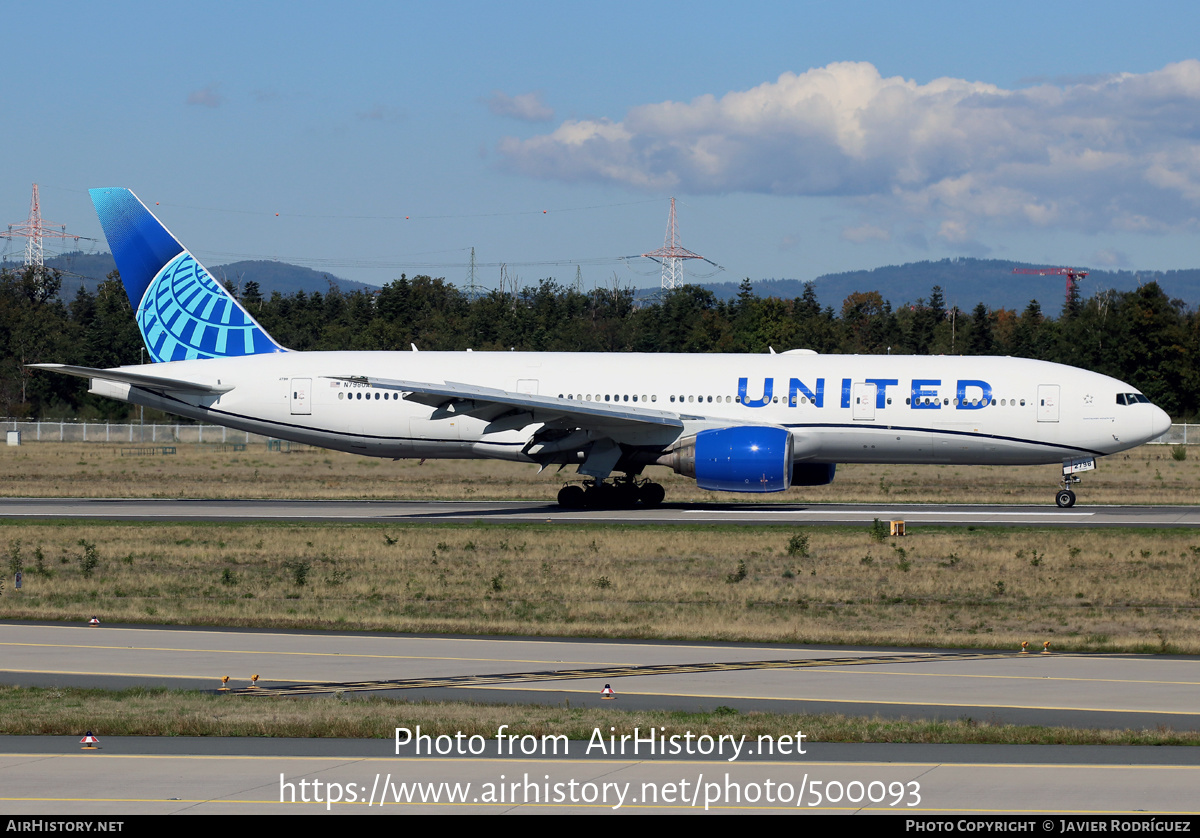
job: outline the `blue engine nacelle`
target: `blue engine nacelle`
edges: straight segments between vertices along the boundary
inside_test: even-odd
[[[738,426],[729,428],[706,430],[680,441],[670,452],[658,460],[660,464],[669,466],[679,473],[695,478],[699,487],[706,490],[740,492],[774,492],[788,490],[792,479],[793,438],[786,429],[766,426]]]

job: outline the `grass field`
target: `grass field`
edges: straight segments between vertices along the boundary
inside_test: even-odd
[[[664,728],[667,736],[691,731],[697,735],[772,736],[803,731],[807,743],[856,742],[1015,744],[1198,745],[1200,733],[1159,729],[1137,731],[1006,725],[971,719],[939,722],[846,717],[841,715],[741,713],[727,707],[704,713],[529,705],[487,705],[468,702],[410,702],[381,699],[345,699],[265,700],[191,692],[141,689],[118,691],[0,687],[0,735],[81,735],[87,729],[104,736],[200,736],[392,738],[396,727],[421,728],[422,734],[494,737],[499,725],[508,725],[510,735],[563,736],[576,741],[589,740],[594,729],[632,734],[633,729]]]
[[[912,527],[903,539],[855,528],[561,526],[557,525],[163,524],[10,521],[0,525],[0,544],[10,586],[0,597],[0,618],[82,620],[97,614],[103,621],[433,632],[1003,648],[1048,640],[1062,650],[1200,652],[1200,533],[1188,531]],[[24,570],[24,588],[12,591],[11,578],[17,568]]]
[[[283,453],[256,444],[241,453],[206,445],[177,445],[175,455],[122,456],[122,445],[95,443],[27,443],[18,447],[0,447],[0,489],[6,496],[67,497],[438,499],[453,500],[526,499],[552,501],[564,480],[576,478],[572,470],[538,472],[534,465],[476,460],[391,461],[308,448]],[[662,467],[651,467],[646,473],[667,487],[667,502],[972,502],[1052,505],[1061,470],[1058,465],[1018,467],[929,465],[923,466],[874,466],[842,465],[830,486],[795,488],[784,493],[748,494],[709,493]],[[1080,504],[1196,504],[1200,475],[1200,452],[1181,447],[1147,446],[1099,460],[1097,471],[1085,473],[1077,490]]]
[[[150,524],[0,521],[0,555],[7,586],[0,595],[1,618],[123,622],[440,632],[1004,648],[1047,640],[1061,650],[1200,653],[1200,532],[911,527],[905,539],[877,538],[866,528],[647,527],[430,525]],[[0,734],[76,734],[89,726],[113,735],[381,736],[400,724],[421,724],[426,732],[492,732],[503,722],[519,733],[583,735],[602,725],[689,727],[697,732],[747,734],[803,728],[814,741],[1199,744],[1197,736],[1169,731],[1087,731],[996,725],[967,720],[951,723],[727,713],[693,715],[377,701],[241,701],[200,694],[0,688]],[[534,466],[484,461],[389,462],[307,448],[289,453],[179,445],[175,455],[125,457],[119,445],[43,443],[0,449],[0,491],[9,496],[227,498],[503,499],[552,500],[565,475],[537,474]],[[718,495],[697,490],[694,482],[654,469],[672,501],[1051,503],[1059,467],[861,466],[842,466],[833,485],[767,495]],[[1149,446],[1102,461],[1079,488],[1080,503],[1194,504],[1200,471],[1200,451]],[[23,591],[12,590],[13,572],[24,570]]]

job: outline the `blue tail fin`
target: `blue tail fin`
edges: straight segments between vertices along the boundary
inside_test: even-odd
[[[285,352],[223,286],[213,280],[205,268],[189,253],[130,190],[122,188],[96,188],[89,191],[133,308],[147,349],[155,362]]]

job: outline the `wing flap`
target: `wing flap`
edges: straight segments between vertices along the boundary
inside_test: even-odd
[[[532,421],[545,423],[564,418],[585,427],[628,426],[682,429],[683,422],[679,414],[650,408],[594,402],[581,402],[531,394],[519,393],[457,382],[431,383],[358,376],[326,376],[333,379],[368,384],[373,387],[401,391],[405,399],[437,408],[448,416],[465,414],[484,415],[490,405],[529,412]]]

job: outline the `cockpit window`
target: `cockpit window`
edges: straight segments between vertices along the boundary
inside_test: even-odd
[[[1116,403],[1119,405],[1130,405],[1140,403],[1151,404],[1150,400],[1145,395],[1138,393],[1122,393],[1116,395]]]

